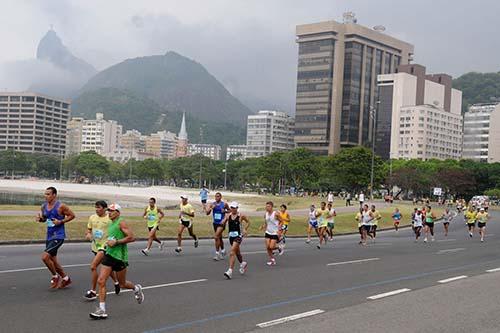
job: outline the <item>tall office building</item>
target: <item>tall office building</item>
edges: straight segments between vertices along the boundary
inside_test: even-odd
[[[104,156],[112,153],[118,149],[122,132],[122,126],[113,120],[105,120],[102,113],[96,113],[96,119],[92,120],[84,120],[82,130],[82,144],[81,151],[94,151]]]
[[[145,151],[159,158],[164,158],[171,159],[177,157],[178,140],[177,136],[173,133],[168,131],[159,131],[156,133],[154,133],[149,136],[145,137]]]
[[[296,26],[297,41],[299,45],[295,125],[295,141],[298,147],[304,147],[323,155],[337,153],[342,146],[366,145],[370,142],[372,128],[370,118],[370,110],[378,99],[376,85],[377,74],[393,73],[399,64],[408,64],[412,59],[414,46],[383,33],[384,28],[380,26],[371,29],[357,24],[353,13],[345,13],[343,23],[331,21]]]
[[[234,159],[237,160],[243,160],[246,158],[247,150],[247,146],[245,145],[228,145],[226,151],[226,160]]]
[[[213,160],[220,160],[221,158],[221,154],[222,150],[221,146],[213,144],[189,144],[188,147],[188,156],[192,156],[195,155],[200,154]]]
[[[84,119],[80,117],[73,117],[67,124],[67,128],[66,151],[66,157],[72,155],[76,155],[80,153],[82,148],[82,134]]]
[[[35,93],[27,92],[18,93],[0,92],[0,150],[12,149],[24,152],[49,154],[59,156],[65,153],[67,129],[67,125],[70,115],[70,101],[63,100]]]
[[[251,158],[265,156],[277,151],[285,151],[294,149],[295,147],[293,136],[294,130],[294,119],[284,112],[263,110],[254,115],[249,115],[247,121],[247,148],[246,157]]]
[[[468,111],[464,115],[463,155],[463,158],[488,163],[500,162],[500,103],[492,104],[479,104],[470,106]]]

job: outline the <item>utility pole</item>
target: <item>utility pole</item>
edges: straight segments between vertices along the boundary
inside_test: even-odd
[[[224,190],[227,190],[227,158],[226,158],[225,162],[224,171],[223,169],[224,175]]]
[[[202,167],[203,155],[201,149],[200,152],[200,161],[199,178],[199,188],[203,187],[202,186]],[[200,128],[200,142],[203,143],[203,125],[201,125]]]
[[[62,181],[62,175],[63,161],[63,157],[64,155],[62,151],[60,153],[60,169],[59,180]]]
[[[378,106],[380,103],[380,101],[376,101],[376,107],[370,106],[370,116],[372,119],[372,125],[373,123],[372,132],[372,152],[371,167],[370,188],[370,200],[373,201],[374,197],[373,193],[374,181],[374,168],[375,152],[376,122],[377,110]]]

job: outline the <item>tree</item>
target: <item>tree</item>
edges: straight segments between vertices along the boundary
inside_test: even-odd
[[[109,164],[108,160],[104,157],[100,155],[93,151],[87,151],[78,155],[77,161],[75,167],[78,174],[84,176],[88,178],[92,181],[96,181],[96,178],[100,178],[109,174]]]
[[[160,160],[156,159],[149,158],[139,163],[136,171],[139,178],[146,180],[151,180],[152,185],[163,179],[164,173],[163,166]]]

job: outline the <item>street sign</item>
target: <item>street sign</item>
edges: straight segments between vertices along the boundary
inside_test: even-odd
[[[433,190],[433,194],[436,196],[441,196],[442,194],[442,188],[436,187]]]

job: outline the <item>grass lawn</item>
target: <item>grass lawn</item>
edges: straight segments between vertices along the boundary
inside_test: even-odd
[[[0,229],[2,232],[0,235],[0,241],[23,240],[45,240],[46,225],[42,223],[35,223],[33,215],[24,216],[0,216]],[[354,213],[342,213],[337,215],[335,222],[335,232],[340,233],[353,232],[357,232],[357,223],[354,219]],[[68,239],[83,239],[85,234],[88,217],[84,216],[80,216],[66,225],[66,230]],[[211,218],[207,216],[202,216],[198,215],[195,219],[194,226],[194,231],[200,237],[211,237],[213,233]],[[288,235],[295,236],[302,236],[306,235],[307,222],[307,215],[302,216],[293,216],[289,226]],[[147,237],[147,233],[146,222],[140,217],[127,217],[126,210],[123,214],[124,219],[129,223],[136,237],[143,238]],[[173,217],[166,217],[160,225],[159,237],[175,237],[177,232],[178,224],[177,219]],[[258,230],[264,220],[259,216],[249,216],[251,223],[249,234],[262,236],[263,232]],[[384,228],[392,226],[392,222],[391,215],[394,209],[390,208],[387,208],[379,210],[383,217],[379,224],[379,228]],[[411,212],[413,208],[408,205],[403,205],[399,207],[403,215],[403,219],[401,225],[407,225],[410,221]],[[444,209],[435,207],[434,209],[436,216],[440,217]],[[188,237],[187,230],[185,236]]]

